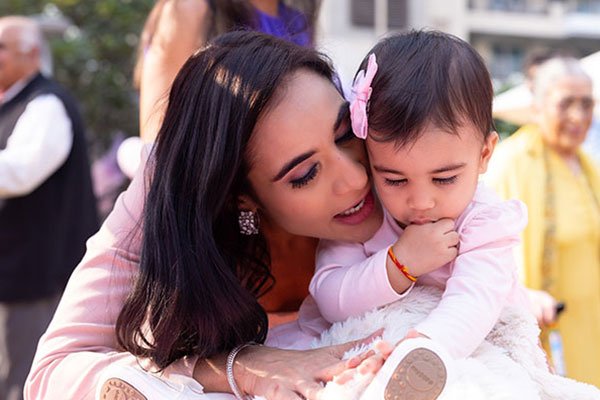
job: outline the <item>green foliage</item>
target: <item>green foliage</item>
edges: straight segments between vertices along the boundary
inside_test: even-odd
[[[502,139],[506,138],[514,133],[520,126],[504,120],[498,119],[494,119],[494,124],[499,135],[501,139]]]
[[[138,134],[138,115],[137,94],[132,85],[132,74],[138,40],[144,21],[155,0],[0,0],[0,15],[7,15],[11,14],[56,16],[57,10],[73,24],[62,35],[50,37],[54,63],[54,77],[71,91],[79,100],[87,127],[88,135],[94,145],[95,153],[107,146],[111,137],[120,130],[129,136]]]

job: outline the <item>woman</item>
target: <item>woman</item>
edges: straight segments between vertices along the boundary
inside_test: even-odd
[[[554,58],[538,67],[533,89],[538,124],[523,127],[498,147],[489,169],[489,181],[505,198],[519,198],[529,206],[529,223],[524,233],[521,253],[524,283],[527,287],[548,293],[555,298],[566,303],[566,309],[552,328],[562,335],[565,371],[569,377],[600,386],[600,260],[600,176],[598,171],[581,149],[592,120],[594,104],[591,81],[576,60],[568,58]],[[554,318],[553,311],[546,310],[546,317],[539,318],[548,322]],[[548,331],[542,336],[548,349]],[[560,366],[561,360],[555,358],[554,363]]]
[[[257,300],[274,282],[269,268],[273,233],[281,231],[295,235],[353,241],[367,238],[377,229],[381,208],[377,205],[372,212],[353,216],[353,210],[370,190],[363,145],[355,140],[349,124],[348,106],[334,85],[332,67],[315,52],[256,32],[226,34],[187,61],[173,84],[165,117],[149,167],[147,181],[138,176],[120,199],[99,233],[89,241],[87,254],[70,281],[54,319],[40,343],[25,392],[28,399],[83,398],[92,397],[102,372],[109,364],[136,365],[139,357],[149,369],[159,369],[174,382],[195,380],[197,392],[232,392],[226,376],[245,393],[276,399],[316,399],[323,382],[357,364],[361,359],[341,364],[340,357],[352,344],[307,351],[287,351],[264,346],[246,346],[229,364],[236,367],[225,373],[226,358],[248,342],[263,342],[267,334],[267,315]],[[309,300],[302,308],[303,332],[295,322],[269,332],[271,343],[302,347],[326,326]],[[282,271],[294,272],[283,262]]]
[[[295,0],[291,1],[267,0],[158,0],[148,18],[143,30],[135,73],[136,81],[140,89],[140,136],[143,141],[150,142],[155,140],[166,106],[166,96],[175,76],[187,58],[211,38],[223,33],[242,28],[265,32],[303,46],[313,46],[319,0]],[[317,242],[314,238],[301,237],[281,231],[271,234],[271,262],[272,272],[279,284],[261,298],[260,303],[268,312],[271,326],[294,319],[300,303],[308,294],[307,287],[314,268],[314,253]],[[119,151],[120,166],[126,171],[134,171],[138,168],[141,141],[131,137]],[[295,271],[290,275],[290,268]]]

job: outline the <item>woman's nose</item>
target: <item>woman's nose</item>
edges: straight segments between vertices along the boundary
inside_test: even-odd
[[[355,160],[344,157],[341,157],[338,161],[338,165],[336,169],[336,173],[337,175],[333,187],[334,194],[344,194],[348,192],[364,189],[368,183],[369,179],[367,172],[366,166]]]
[[[592,119],[593,113],[593,107],[589,106],[583,102],[577,102],[570,107],[568,111],[569,111],[569,116],[573,121],[577,122],[584,123]]]

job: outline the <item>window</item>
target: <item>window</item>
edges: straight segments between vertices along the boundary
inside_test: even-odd
[[[352,24],[357,26],[374,27],[375,10],[375,0],[352,0],[351,7],[351,16]],[[388,0],[388,28],[401,29],[407,27],[408,0]]]
[[[522,47],[515,45],[500,43],[492,44],[492,59],[490,63],[490,72],[494,78],[502,79],[506,79],[513,73],[521,71],[524,55],[524,51]]]

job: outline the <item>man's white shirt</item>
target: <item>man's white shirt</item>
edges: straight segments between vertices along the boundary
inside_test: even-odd
[[[25,110],[18,120],[11,135],[8,139],[6,148],[0,151],[0,198],[5,198],[23,196],[32,192],[57,171],[66,160],[71,150],[73,139],[72,123],[61,100],[55,94],[45,94],[37,97],[28,103]],[[22,90],[26,83],[18,82],[5,92],[2,101],[8,101]]]

